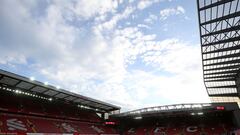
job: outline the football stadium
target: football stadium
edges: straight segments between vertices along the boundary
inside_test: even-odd
[[[105,102],[86,96],[65,90],[57,86],[53,86],[43,82],[4,70],[0,69],[0,134],[5,135],[9,134],[32,135],[40,135],[44,134],[53,135],[59,134],[90,135],[240,135],[240,61],[240,5],[239,0],[196,0],[198,18],[193,18],[198,20],[201,49],[202,59],[203,80],[207,93],[211,100],[211,103],[190,103],[155,106],[122,112],[121,107],[111,103]]]

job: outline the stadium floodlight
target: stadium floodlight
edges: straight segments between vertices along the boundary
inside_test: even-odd
[[[44,82],[44,85],[48,85],[48,82]]]
[[[15,93],[19,94],[23,93],[19,90],[16,90]]]
[[[195,114],[196,113],[192,113],[190,114],[194,116]]]
[[[30,77],[30,80],[33,81],[36,79],[34,77]]]
[[[50,101],[52,101],[52,98],[47,99]]]
[[[138,117],[135,117],[133,118],[138,120],[143,118],[140,116],[136,116]]]

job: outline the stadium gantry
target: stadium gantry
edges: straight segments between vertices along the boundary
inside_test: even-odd
[[[233,102],[235,101],[239,103],[240,91],[240,43],[240,6],[239,0],[197,0],[198,10],[199,24],[201,45],[202,55],[203,75],[205,84],[208,94],[213,102]]]

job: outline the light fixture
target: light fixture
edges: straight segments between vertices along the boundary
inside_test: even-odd
[[[34,77],[30,77],[30,80],[33,81],[36,79]]]
[[[138,120],[143,118],[140,116],[133,118],[136,119]]]
[[[44,82],[44,85],[48,85],[48,82]]]

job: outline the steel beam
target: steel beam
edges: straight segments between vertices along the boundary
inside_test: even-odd
[[[237,45],[235,46],[223,48],[220,48],[215,50],[204,52],[202,53],[204,54],[215,53],[219,52],[230,51],[240,49],[240,45]]]
[[[220,1],[213,3],[209,5],[203,7],[198,10],[201,10],[199,11],[204,10],[218,6],[226,3],[234,1],[235,0],[220,0]]]
[[[210,58],[203,59],[203,61],[212,60],[222,59],[227,58],[240,57],[240,52],[236,53],[227,55],[219,56],[218,56]]]
[[[237,37],[233,37],[226,39],[222,39],[218,41],[207,43],[209,44],[202,44],[202,47],[210,46],[220,44],[224,44],[225,43],[239,41],[240,40],[240,36],[235,36]]]
[[[219,22],[217,21],[222,21],[232,18],[240,16],[240,11],[236,12],[220,17],[215,19],[210,20],[200,24],[200,26],[206,25],[212,23]]]
[[[235,85],[227,85],[223,86],[216,86],[206,87],[209,88],[217,88],[215,89],[222,88],[237,88],[237,86]]]
[[[232,69],[240,68],[240,63],[239,65],[227,66],[221,67],[217,67],[206,69],[204,69],[204,71],[208,71],[217,70]]]
[[[240,63],[240,59],[235,59],[237,60],[231,60],[222,62],[218,62],[209,64],[205,64],[204,66],[211,66],[220,65],[231,64]]]

